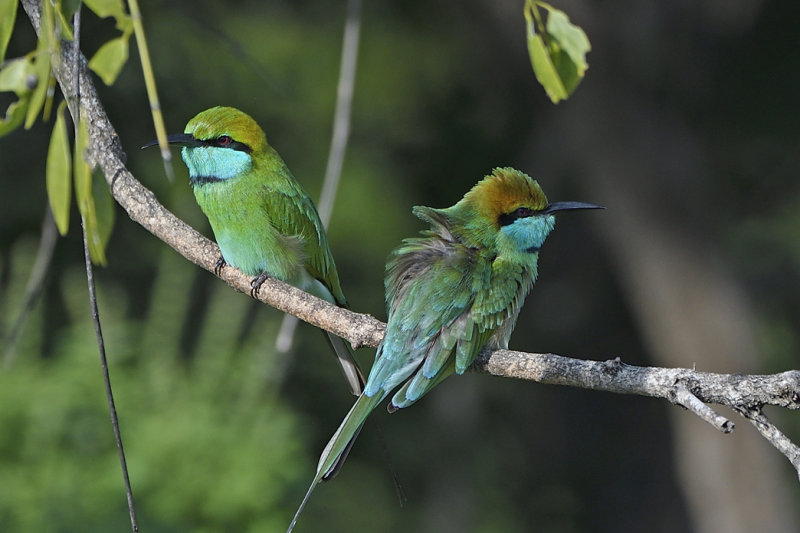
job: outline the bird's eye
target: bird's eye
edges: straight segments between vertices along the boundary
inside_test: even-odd
[[[498,222],[500,226],[505,226],[514,223],[517,219],[530,217],[534,215],[535,211],[527,207],[519,207],[513,211],[509,213],[505,213],[501,214],[498,218]]]
[[[216,141],[216,145],[223,147],[229,146],[232,142],[232,138],[230,136],[226,135],[221,135],[223,136],[218,137]]]

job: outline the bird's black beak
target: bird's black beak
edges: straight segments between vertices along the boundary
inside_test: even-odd
[[[567,201],[565,202],[557,202],[549,204],[543,211],[539,213],[546,214],[553,213],[559,211],[593,209],[605,209],[605,207],[582,202]]]
[[[178,134],[171,134],[167,136],[167,142],[170,144],[174,144],[188,146],[199,146],[203,144],[202,142],[194,138],[192,134],[180,133]],[[141,149],[144,149],[149,147],[158,145],[158,140],[154,140],[142,146]]]

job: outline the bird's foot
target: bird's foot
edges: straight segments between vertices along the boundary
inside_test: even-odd
[[[260,287],[269,276],[265,273],[262,273],[251,281],[251,289],[250,294],[252,298],[257,298]]]
[[[221,273],[222,268],[226,266],[226,262],[224,258],[220,256],[217,261],[214,267],[213,271],[215,275],[219,277]]]

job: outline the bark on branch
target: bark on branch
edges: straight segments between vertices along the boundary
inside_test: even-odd
[[[800,476],[800,449],[768,420],[761,409],[768,404],[795,410],[800,408],[800,371],[794,370],[772,375],[717,374],[678,368],[637,367],[622,363],[618,358],[606,361],[582,360],[555,355],[499,350],[482,352],[472,370],[498,376],[529,380],[544,384],[561,385],[595,390],[662,398],[688,409],[724,433],[730,433],[735,426],[731,421],[713,411],[707,404],[723,405],[733,409],[750,421],[767,440],[788,458]],[[217,246],[169,212],[127,169],[120,141],[97,95],[85,57],[79,55],[81,114],[88,119],[90,142],[87,156],[91,165],[102,168],[115,199],[131,218],[190,261],[212,273],[220,253]],[[385,324],[371,316],[339,308],[274,279],[268,279],[261,287],[258,297],[260,301],[349,340],[354,347],[365,346],[377,347],[385,332]],[[53,58],[53,72],[74,114],[75,95],[72,70],[74,49],[72,43],[63,42],[59,58]],[[250,294],[250,277],[227,265],[218,276],[237,291]],[[37,0],[22,0],[23,6],[38,33],[41,6]]]

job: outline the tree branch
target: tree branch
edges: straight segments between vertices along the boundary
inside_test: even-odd
[[[798,476],[800,479],[800,449],[784,434],[771,423],[760,408],[744,409],[735,409],[751,422],[754,426],[761,434],[765,438],[783,454],[787,457],[798,472]]]
[[[549,384],[661,398],[686,408],[726,434],[733,430],[733,424],[705,404],[717,404],[732,408],[750,420],[763,436],[788,458],[800,475],[800,449],[768,421],[761,410],[764,405],[771,405],[792,409],[800,409],[800,371],[794,370],[772,375],[717,374],[677,368],[638,367],[625,364],[618,359],[603,361],[580,360],[551,354],[537,354],[503,350],[483,351],[472,367],[474,371]],[[169,212],[125,167],[125,158],[119,139],[102,106],[92,83],[85,58],[80,56],[82,113],[88,119],[90,140],[89,163],[103,170],[114,197],[132,219],[193,263],[212,273],[220,253],[217,246]],[[355,347],[366,346],[377,347],[385,332],[385,324],[371,316],[339,308],[277,280],[267,279],[257,296],[260,301],[349,340]],[[54,74],[71,105],[75,97],[70,66],[74,51],[72,43],[63,42],[60,53],[62,58],[53,62]],[[248,294],[251,288],[249,277],[234,268],[224,267],[219,277],[238,291]],[[22,0],[23,5],[37,32],[39,28],[40,6],[36,0]]]

